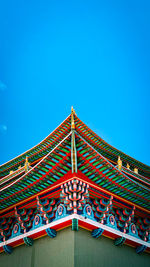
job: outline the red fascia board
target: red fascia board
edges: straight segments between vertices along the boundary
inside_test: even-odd
[[[144,208],[139,206],[136,204],[132,202],[128,201],[125,199],[121,197],[119,197],[113,193],[112,193],[109,191],[105,189],[104,189],[96,184],[96,183],[91,180],[80,171],[78,169],[78,174],[74,174],[78,176],[78,178],[82,179],[88,183],[88,184],[93,186],[93,187],[102,191],[109,195],[111,195],[115,197],[116,199],[120,199],[124,202],[131,205],[132,206],[138,207],[138,208],[147,212],[148,213],[150,213],[150,211]]]
[[[92,169],[93,169],[105,178],[110,182],[116,186],[119,187],[124,190],[128,191],[129,193],[141,198],[146,201],[150,202],[150,201],[143,197],[139,195],[128,189],[127,188],[120,185],[111,179],[114,179],[112,178],[110,179],[104,175],[101,171],[91,164],[89,160],[88,160],[84,157],[78,152],[77,154],[79,158],[80,157],[92,167]],[[101,156],[96,152],[99,157],[101,158]],[[109,165],[108,161],[107,163],[106,161],[106,165]],[[124,176],[124,175],[122,172],[120,175]],[[115,169],[113,165],[112,166],[112,170],[113,168]],[[86,144],[84,141],[84,140],[82,141]],[[126,178],[128,177],[123,177]],[[116,171],[117,173],[117,170]]]
[[[52,185],[51,185],[45,190],[27,199],[35,199],[36,196],[40,196],[47,192],[49,192],[58,186],[59,186],[65,182],[68,182],[69,180],[76,179],[80,179],[82,181],[87,183],[94,188],[104,192],[105,193],[111,196],[111,195],[115,197],[116,199],[121,200],[126,203],[132,206],[138,207],[142,212],[142,210],[149,214],[150,212],[150,211],[139,206],[116,195],[110,192],[105,189],[104,189],[99,186],[94,182],[91,180],[80,171],[78,169],[78,173],[72,173],[71,170],[63,176],[63,177],[58,180]],[[12,205],[12,206],[5,209],[1,211],[0,210],[0,214],[7,210],[12,209],[12,208],[17,206],[21,204],[22,203],[24,203],[28,200],[26,199],[20,202],[15,205]]]
[[[47,192],[49,192],[55,188],[57,188],[57,186],[59,186],[65,182],[66,182],[72,179],[73,178],[73,174],[72,174],[71,170],[69,171],[62,177],[51,185],[44,190],[43,190],[40,192],[30,197],[28,197],[22,201],[19,202],[11,206],[0,211],[0,214],[3,213],[3,212],[13,208],[14,207],[15,207],[23,203],[25,203],[25,202],[35,198],[36,196],[40,196]]]
[[[67,153],[65,157],[57,163],[56,164],[55,166],[46,173],[40,177],[40,178],[31,184],[30,184],[24,188],[18,191],[17,194],[22,192],[23,192],[27,189],[31,188],[33,185],[37,184],[37,183],[45,178],[46,178],[47,174],[48,175],[59,166],[59,164],[63,163],[63,161],[70,155],[70,151],[69,153]],[[16,195],[16,193],[13,193],[12,195],[2,199],[1,201],[0,199],[0,202],[3,202],[4,200],[8,199],[13,196]]]

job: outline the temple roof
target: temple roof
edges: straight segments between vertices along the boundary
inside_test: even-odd
[[[89,183],[93,183],[112,195],[117,196],[132,203],[138,207],[142,207],[143,209],[150,210],[150,183],[149,179],[150,171],[150,167],[134,159],[113,147],[108,144],[96,134],[77,117],[73,109],[72,113],[47,137],[39,144],[23,154],[4,164],[0,168],[1,175],[0,184],[0,210],[2,210],[12,206],[23,200],[27,199],[45,190],[63,179],[70,173],[78,173],[85,178],[88,178]]]
[[[0,166],[0,177],[3,177],[7,175],[12,171],[17,170],[19,166],[24,167],[25,158],[27,157],[31,165],[34,165],[46,155],[60,142],[68,135],[71,130],[71,113],[56,129],[37,145],[25,152],[13,159],[5,163]],[[83,122],[78,118],[73,110],[75,128],[76,132],[80,134],[89,144],[115,165],[117,164],[118,156],[120,156],[124,169],[128,163],[130,166],[130,173],[137,167],[139,175],[150,177],[150,167],[147,165],[129,156],[117,149],[110,145],[95,133]]]

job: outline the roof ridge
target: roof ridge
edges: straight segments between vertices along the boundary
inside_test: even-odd
[[[131,159],[132,163],[131,164],[136,167],[137,167],[137,165],[136,163],[139,163],[141,166],[142,164],[141,169],[139,166],[138,168],[142,170],[145,170],[143,171],[150,174],[150,166],[126,154],[120,150],[119,150],[108,143],[92,130],[81,120],[78,118],[76,114],[75,115],[75,121],[76,123],[76,119],[80,121],[85,126],[83,127],[87,127],[87,128],[91,133],[92,134],[98,139],[102,141],[104,143],[109,147],[113,149],[113,150],[117,152],[116,157],[121,156],[121,158],[123,154],[123,156],[122,160],[126,162],[128,162],[128,160],[123,157],[127,157],[129,160],[129,164]],[[112,152],[108,151],[106,149],[102,148],[98,145],[97,144],[96,142],[95,145],[95,146],[99,147],[99,149],[106,150],[107,154],[108,153],[110,154],[114,154]],[[79,131],[79,128],[76,124],[76,131]],[[148,171],[146,170],[144,169],[148,169]],[[143,169],[142,167],[143,166]]]
[[[5,190],[6,189],[10,187],[14,184],[21,180],[21,179],[27,175],[31,172],[37,167],[38,167],[39,164],[43,161],[52,153],[53,153],[53,151],[59,147],[71,134],[71,131],[68,135],[55,146],[54,149],[53,149],[44,157],[34,166],[25,173],[15,181],[10,184],[5,187],[7,188],[4,188],[0,189],[0,192]]]
[[[86,141],[77,131],[76,133],[81,139],[85,141],[88,146],[89,146],[97,153],[105,160],[108,162],[106,163],[108,163],[115,169],[116,169],[117,172],[119,172],[129,180],[136,184],[137,184],[147,190],[150,191],[150,188],[148,188],[140,184],[140,183],[133,180],[125,174],[115,166],[104,156],[98,151],[90,144],[89,145],[88,141]]]
[[[24,156],[24,157],[28,156],[28,158],[32,157],[28,155],[28,153],[37,148],[45,141],[51,136],[53,136],[51,135],[55,133],[54,132],[58,130],[58,128],[70,118],[71,118],[71,114],[69,114],[69,116],[61,123],[46,137],[39,143],[26,151],[12,159],[1,165],[0,166],[0,173],[4,173],[5,171],[5,169],[4,170],[1,168],[5,168],[5,166],[6,166],[6,170],[12,168],[8,166],[7,168],[8,163],[9,164],[11,164],[11,162],[12,162]],[[15,164],[17,165],[21,163],[19,162],[23,160],[21,160],[17,163]],[[25,158],[24,159],[25,161]]]

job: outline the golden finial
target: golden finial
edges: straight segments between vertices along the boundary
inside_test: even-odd
[[[130,166],[127,162],[127,169],[130,169]]]
[[[74,117],[75,112],[72,105],[71,110],[71,129],[75,129],[75,126]]]
[[[134,172],[138,174],[138,168],[134,168]]]
[[[10,173],[11,174],[15,171],[11,170]]]
[[[73,105],[71,108],[71,113],[74,113],[75,112],[73,108]]]
[[[21,165],[17,168],[20,169],[21,169]]]
[[[29,168],[30,165],[28,161],[28,157],[26,155],[25,164],[25,172],[28,172]]]
[[[118,169],[121,170],[122,168],[122,160],[120,159],[120,155],[118,158]]]
[[[71,109],[71,113],[74,113],[72,114],[77,115],[72,105]]]
[[[28,161],[28,157],[26,156],[25,162],[27,165]]]

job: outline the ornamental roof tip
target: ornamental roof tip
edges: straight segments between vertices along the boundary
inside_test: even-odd
[[[71,107],[71,114],[77,115],[74,108],[73,107],[72,105]]]
[[[71,108],[71,128],[72,130],[75,129],[75,123],[74,119],[75,111],[73,108],[73,105]]]

